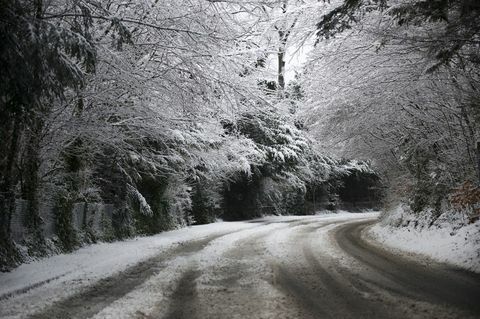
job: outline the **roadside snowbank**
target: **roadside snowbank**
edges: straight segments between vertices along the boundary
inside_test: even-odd
[[[426,212],[420,216],[413,217],[411,213],[403,207],[400,206],[385,216],[380,222],[369,228],[368,234],[381,243],[394,249],[409,253],[422,254],[434,260],[476,272],[480,273],[480,221],[473,224],[466,225],[464,219],[461,214],[449,213],[441,216],[432,223],[431,214]]]

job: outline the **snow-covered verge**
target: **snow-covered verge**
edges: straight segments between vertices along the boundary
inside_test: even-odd
[[[380,222],[369,228],[368,232],[375,240],[388,247],[408,253],[421,254],[434,260],[476,272],[480,273],[480,221],[468,225],[466,216],[460,212],[449,211],[434,220],[431,212],[427,211],[419,215],[414,215],[405,206],[398,206],[393,210],[384,215]]]
[[[66,282],[74,282],[81,286],[121,271],[132,265],[158,254],[165,250],[182,244],[187,241],[194,239],[201,239],[208,235],[227,232],[249,228],[255,225],[247,222],[218,222],[212,224],[188,227],[173,231],[166,232],[153,236],[136,238],[112,243],[100,243],[84,247],[72,253],[52,256],[26,264],[21,265],[12,271],[5,273],[0,273],[0,300],[53,281],[57,283]]]

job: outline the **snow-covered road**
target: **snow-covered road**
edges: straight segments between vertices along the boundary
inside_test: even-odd
[[[440,264],[421,264],[395,255],[373,245],[363,238],[360,232],[377,218],[376,213],[354,214],[340,214],[294,217],[272,217],[246,222],[224,223],[193,227],[118,243],[93,245],[68,255],[56,256],[22,266],[10,273],[0,274],[0,318],[348,318],[474,318],[480,316],[480,276],[452,269]]]

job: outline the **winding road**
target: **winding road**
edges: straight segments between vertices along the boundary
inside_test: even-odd
[[[480,276],[440,264],[404,257],[381,248],[365,235],[365,229],[375,221],[375,217],[358,216],[353,218],[312,216],[259,220],[252,221],[250,228],[213,234],[180,245],[131,267],[120,273],[97,282],[76,293],[29,314],[11,314],[13,318],[187,318],[383,318],[480,318]]]

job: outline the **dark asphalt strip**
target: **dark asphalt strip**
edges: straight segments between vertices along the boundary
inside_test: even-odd
[[[86,318],[91,317],[116,300],[122,297],[143,283],[162,269],[164,268],[164,262],[173,256],[176,256],[194,251],[200,250],[210,242],[224,235],[215,235],[202,240],[194,241],[184,245],[177,247],[158,256],[151,258],[132,267],[116,275],[101,280],[89,287],[79,293],[55,303],[38,313],[29,317],[39,319],[70,318]]]
[[[309,318],[404,318],[388,312],[387,307],[380,301],[370,299],[358,291],[351,282],[338,272],[339,266],[332,258],[325,255],[317,256],[313,248],[315,241],[315,231],[322,227],[345,223],[345,221],[329,223],[320,227],[311,226],[303,227],[293,239],[298,245],[302,254],[297,265],[291,264],[287,266],[277,265],[277,281],[282,290],[291,297]],[[356,274],[350,274],[353,278]]]
[[[335,234],[335,238],[341,249],[367,266],[376,273],[394,282],[403,289],[395,291],[407,297],[435,304],[447,306],[452,306],[476,316],[480,316],[480,275],[459,270],[440,264],[427,267],[367,243],[362,237],[360,232],[373,222],[359,222],[349,224],[339,228]]]
[[[291,270],[275,263],[272,267],[276,275],[275,284],[288,296],[293,299],[293,300],[298,307],[304,311],[304,318],[335,318],[330,307],[330,304],[325,302],[323,299],[318,297],[318,292],[300,281],[297,274]]]
[[[172,304],[171,304],[167,314],[163,319],[181,319],[186,318],[193,319],[197,318],[196,302],[197,300],[196,280],[201,274],[198,270],[190,269],[184,273],[180,279],[174,292],[172,296]]]

